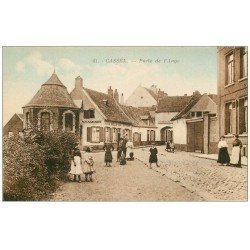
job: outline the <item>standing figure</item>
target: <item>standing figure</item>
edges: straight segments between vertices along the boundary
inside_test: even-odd
[[[126,145],[128,141],[126,136],[124,136],[122,143],[122,151],[126,158],[127,149],[127,146]]]
[[[117,150],[117,162],[119,162],[121,157],[122,151],[122,147],[123,139],[121,139],[118,141]]]
[[[94,162],[93,157],[91,151],[89,147],[87,147],[86,151],[83,156],[83,171],[85,175],[85,180],[86,182],[90,181],[92,182],[93,180],[92,175],[95,171],[94,166]]]
[[[158,151],[154,144],[153,144],[150,149],[149,152],[150,150],[149,164],[150,162],[150,169],[152,168],[151,164],[154,163],[156,163],[156,166],[159,167],[158,162],[158,156],[157,158]]]
[[[236,167],[241,167],[241,153],[242,143],[239,139],[239,136],[237,135],[235,135],[235,140],[233,142],[233,146],[231,158],[231,165],[238,166]]]
[[[129,157],[128,160],[132,161],[133,159],[134,161],[134,154],[133,150],[134,146],[132,140],[129,140],[127,143],[127,153]]]
[[[79,149],[75,149],[72,154],[73,154],[73,158],[71,162],[71,167],[70,174],[73,174],[74,176],[74,177],[73,181],[77,181],[77,176],[78,178],[78,182],[81,182],[81,176],[80,176],[83,172],[82,173],[81,162],[81,153]]]
[[[171,149],[170,144],[170,141],[167,141],[166,144],[166,149],[165,149],[168,153]]]
[[[230,158],[228,152],[228,147],[227,143],[224,139],[224,136],[221,136],[220,140],[218,144],[219,153],[217,162],[221,164],[219,165],[225,165],[223,164],[229,165],[230,161]]]
[[[174,153],[175,147],[174,142],[173,144],[173,140],[170,140],[170,152]]]
[[[111,163],[113,158],[112,156],[112,152],[114,149],[113,145],[112,144],[108,142],[109,143],[105,143],[103,149],[104,151],[105,149],[105,156],[104,160],[106,164],[106,166],[112,167],[111,166],[110,162]]]

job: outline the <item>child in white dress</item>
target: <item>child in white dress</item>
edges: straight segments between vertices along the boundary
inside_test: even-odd
[[[78,181],[80,184],[81,180],[81,176],[79,176],[83,173],[82,170],[81,165],[82,161],[81,158],[81,154],[79,150],[77,149],[73,151],[73,158],[71,162],[71,167],[70,174],[73,174],[74,176],[74,181],[76,181],[78,176]]]

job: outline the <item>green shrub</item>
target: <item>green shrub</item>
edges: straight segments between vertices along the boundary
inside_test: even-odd
[[[45,165],[46,165],[49,172],[50,173],[63,173],[61,174],[68,172],[70,169],[71,156],[71,152],[74,147],[77,143],[78,139],[76,135],[72,133],[66,132],[53,131],[51,132],[41,132],[37,133],[35,140],[42,148],[44,152],[45,161]]]
[[[65,173],[68,172],[70,167],[71,151],[78,139],[75,134],[63,132],[39,132],[35,131],[24,138],[18,137],[4,138],[3,149],[3,196],[4,200],[13,200],[17,201],[30,200],[40,200],[44,198],[58,187],[58,180],[65,178]]]
[[[29,143],[25,142],[22,138],[18,137],[13,137],[11,138],[4,138],[3,151],[3,184],[4,200],[38,200],[46,194],[51,188],[50,178],[49,177],[48,172],[44,163],[44,154],[39,145],[33,142]]]

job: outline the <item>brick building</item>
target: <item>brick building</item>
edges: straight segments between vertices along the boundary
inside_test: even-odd
[[[238,133],[243,145],[242,155],[247,155],[247,131],[248,123],[247,125],[248,101],[247,93],[248,75],[248,54],[247,47],[218,47],[217,51],[218,59],[218,89],[219,103],[218,107],[219,121],[219,134],[225,136],[229,146],[229,152],[231,152],[232,147],[233,135]]]
[[[23,114],[14,114],[11,118],[6,124],[3,129],[3,135],[6,136],[18,135],[18,134],[22,133],[23,129]]]
[[[79,131],[79,108],[75,105],[68,92],[67,89],[59,79],[55,72],[54,72],[47,82],[44,83],[39,90],[31,100],[30,102],[23,107],[24,125],[24,129],[28,130],[33,127],[39,130],[45,130],[49,131],[56,130],[76,132]]]

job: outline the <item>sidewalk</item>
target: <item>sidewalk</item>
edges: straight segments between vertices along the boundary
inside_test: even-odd
[[[217,161],[218,157],[218,154],[206,154],[196,153],[192,153],[191,156],[202,158],[208,159],[215,160]],[[243,156],[241,159],[241,162],[243,166],[247,166],[247,157]]]

